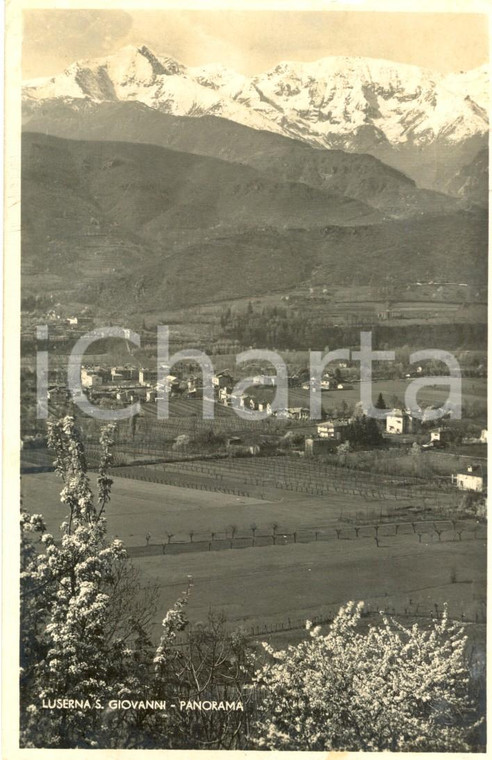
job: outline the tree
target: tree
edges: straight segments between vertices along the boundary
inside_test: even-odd
[[[88,748],[124,746],[133,731],[127,719],[125,726],[117,713],[101,709],[109,700],[147,694],[156,684],[157,675],[152,679],[152,658],[155,654],[146,631],[156,609],[147,605],[152,589],[142,589],[130,564],[121,541],[108,539],[104,514],[110,495],[112,481],[109,475],[114,426],[105,427],[100,434],[101,457],[97,478],[97,496],[92,495],[84,449],[72,416],[49,425],[48,443],[55,453],[55,470],[63,482],[60,500],[69,509],[58,542],[47,532],[41,515],[21,513],[21,639],[20,643],[21,743],[23,747]],[[180,616],[184,598],[167,613],[158,653],[161,660],[165,651],[172,662],[172,643],[176,631],[185,625]],[[42,700],[66,697],[78,701],[74,709],[43,709]]]
[[[179,434],[173,443],[172,448],[174,450],[180,450],[185,449],[189,446],[190,442],[190,436],[186,434]]]
[[[45,697],[70,695],[91,704],[97,699],[109,697],[108,646],[114,645],[112,661],[122,653],[116,641],[108,642],[106,635],[109,612],[107,588],[113,577],[113,567],[125,556],[121,541],[106,542],[104,510],[109,497],[111,482],[106,470],[110,460],[111,429],[105,429],[101,435],[102,455],[98,478],[98,497],[95,503],[90,488],[84,451],[72,417],[66,417],[60,422],[49,426],[48,444],[56,452],[55,469],[64,482],[60,500],[70,509],[63,526],[61,545],[56,545],[52,535],[47,533],[41,516],[22,513],[21,578],[21,691],[23,703],[30,706],[22,716],[21,729],[28,746],[41,746],[35,742],[42,738],[42,746],[69,747],[90,720],[84,710],[67,711],[56,714],[39,709],[39,700]],[[28,535],[34,532],[39,535],[40,547],[37,551]],[[89,741],[85,746],[99,746]]]
[[[22,512],[21,579],[21,712],[20,731],[22,748],[219,749],[247,748],[254,734],[256,746],[267,749],[460,751],[472,748],[470,733],[478,724],[474,717],[463,656],[465,643],[462,629],[449,622],[446,614],[429,629],[406,628],[383,617],[383,624],[358,633],[362,606],[351,603],[340,611],[326,637],[308,624],[311,638],[280,653],[266,646],[272,661],[260,668],[244,633],[227,631],[224,619],[211,615],[205,625],[189,626],[185,613],[192,582],[164,617],[158,647],[149,638],[155,611],[156,588],[142,585],[120,541],[108,539],[104,513],[111,494],[112,426],[100,431],[101,454],[96,495],[92,493],[83,446],[72,416],[49,426],[48,444],[55,452],[55,468],[63,483],[60,500],[68,509],[59,540],[47,532],[41,515]],[[245,710],[203,713],[148,709],[108,710],[108,700],[173,700],[179,699],[240,700]],[[71,709],[43,709],[43,700],[61,699],[78,700]],[[255,685],[262,687],[261,701],[256,700]],[[272,534],[275,538],[278,524],[272,523]]]
[[[254,522],[253,521],[250,525],[250,527],[252,534],[252,541],[253,547],[255,544],[256,532],[258,528],[257,524]]]
[[[377,399],[375,406],[375,408],[383,410],[387,408],[386,405],[384,398],[381,392],[380,392]]]
[[[348,440],[337,446],[337,454],[341,462],[344,464],[347,458],[347,454],[351,452],[351,445]]]
[[[237,525],[234,524],[230,526],[230,548],[233,548],[233,543],[238,529]],[[226,534],[227,536],[227,532],[226,530]]]
[[[139,415],[137,414],[133,414],[129,419],[128,425],[129,435],[131,437],[132,441],[134,441],[137,428],[138,418],[139,420]]]
[[[364,415],[352,419],[346,430],[347,438],[353,448],[371,448],[380,446],[383,441],[383,437],[375,419]]]
[[[462,628],[450,622],[445,611],[441,620],[433,622],[432,630],[423,630],[416,624],[409,629],[382,615],[382,624],[369,626],[365,632],[358,632],[363,606],[352,602],[340,609],[326,636],[308,622],[309,639],[280,652],[264,644],[270,659],[256,674],[255,683],[262,688],[263,695],[256,724],[257,746],[267,750],[359,751],[470,751],[472,731],[477,727],[468,690],[467,670],[464,655],[466,640]]]
[[[160,714],[152,711],[145,717],[141,730],[147,748],[163,747],[163,732],[170,736],[170,748],[209,749],[232,749],[245,746],[254,694],[243,687],[251,680],[256,665],[252,649],[243,632],[228,630],[224,616],[210,611],[207,621],[188,626],[175,653],[175,658],[169,666],[169,652],[168,637],[165,636],[164,657],[159,677],[161,695],[175,698],[177,693],[182,700],[225,700],[232,701],[241,700],[244,710],[204,711],[170,711],[164,726]],[[161,666],[159,655],[155,658],[155,666],[158,670]]]
[[[364,406],[361,400],[354,405],[352,416],[353,421],[354,420],[359,419],[365,416],[365,413]]]

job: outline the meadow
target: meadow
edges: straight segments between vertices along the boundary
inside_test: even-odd
[[[210,609],[225,614],[230,625],[242,625],[249,629],[255,625],[266,625],[333,614],[349,600],[364,600],[371,611],[383,610],[402,616],[433,615],[436,603],[441,611],[443,603],[447,603],[451,617],[484,620],[485,586],[485,548],[483,539],[460,541],[427,541],[419,543],[416,536],[409,534],[404,537],[384,537],[378,549],[372,539],[275,546],[260,549],[250,548],[239,551],[209,552],[177,556],[143,557],[134,561],[147,579],[157,582],[159,589],[159,609],[165,611],[186,587],[190,575],[193,580],[193,589],[189,604],[189,615],[192,620],[205,620]]]
[[[123,539],[143,577],[158,586],[157,610],[154,621],[155,635],[165,612],[185,589],[191,575],[194,584],[188,611],[191,621],[205,620],[210,610],[225,613],[230,625],[243,625],[250,633],[301,626],[303,618],[331,616],[343,602],[362,598],[373,612],[384,609],[401,617],[429,617],[448,603],[451,616],[481,624],[484,619],[486,553],[485,548],[485,525],[474,531],[469,523],[459,537],[448,522],[439,538],[430,522],[423,522],[416,533],[408,522],[397,534],[392,525],[382,525],[377,543],[369,525],[356,535],[353,527],[344,526],[340,535],[335,533],[341,513],[348,509],[364,512],[367,500],[359,494],[332,493],[320,496],[263,486],[264,496],[241,497],[116,477],[107,511],[109,533]],[[22,476],[23,503],[26,509],[44,514],[49,530],[56,534],[65,512],[59,501],[60,482],[53,473],[43,473]],[[271,536],[274,524],[278,539],[252,546],[252,526],[259,536]],[[169,541],[182,543],[184,551],[164,553],[161,549]],[[235,529],[238,539],[231,550],[219,544]],[[290,531],[299,531],[299,542],[282,539]],[[313,528],[320,528],[319,540],[312,540]],[[210,551],[212,531],[218,543]]]

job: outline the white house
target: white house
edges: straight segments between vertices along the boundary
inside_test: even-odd
[[[447,428],[443,428],[437,427],[439,428],[434,428],[430,430],[430,442],[437,442],[446,443],[450,440],[451,436],[451,431]]]
[[[81,367],[81,386],[87,388],[91,388],[96,387],[102,385],[103,381],[101,375],[94,370]]]
[[[317,431],[318,437],[323,438],[335,438],[335,432],[334,425],[333,421],[327,421],[321,423],[317,425]]]
[[[219,388],[218,394],[218,398],[220,402],[226,405],[230,404],[229,403],[231,393],[227,387],[222,387],[224,388]]]
[[[483,492],[486,487],[486,474],[483,467],[480,465],[468,465],[466,472],[458,473],[453,479],[459,489],[464,490],[478,492]]]
[[[171,392],[172,388],[179,384],[179,380],[178,377],[171,374],[169,374],[166,376],[157,383],[157,390],[160,391]]]
[[[386,416],[386,432],[392,434],[406,434],[415,432],[415,421],[408,411],[400,409],[391,409]]]

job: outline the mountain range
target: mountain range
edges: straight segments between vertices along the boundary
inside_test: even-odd
[[[335,285],[367,281],[379,273],[390,281],[445,278],[479,285],[486,279],[488,162],[485,69],[446,77],[405,65],[366,59],[327,58],[314,64],[286,63],[250,80],[219,65],[191,68],[142,48],[129,47],[107,58],[75,63],[59,76],[26,82],[23,91],[22,209],[23,283],[24,292],[55,291],[61,300],[90,302],[101,308],[148,310],[283,291],[322,280]]]
[[[258,130],[264,130],[303,141],[311,146],[370,154],[410,175],[419,186],[446,192],[455,174],[487,144],[488,124],[488,74],[486,66],[467,72],[445,75],[407,64],[364,58],[329,57],[310,63],[284,62],[250,79],[219,64],[188,67],[167,56],[158,56],[145,46],[127,46],[112,56],[73,63],[60,75],[25,82],[23,90],[26,113],[31,114],[39,103],[55,100],[73,104],[76,109],[81,99],[93,102],[138,102],[162,113],[192,117],[215,116]]]
[[[461,210],[438,214],[419,214],[407,219],[389,220],[367,204],[302,183],[280,182],[246,166],[151,145],[120,142],[68,140],[37,133],[23,134],[22,212],[23,286],[26,293],[47,290],[67,302],[82,300],[105,309],[141,310],[171,307],[284,291],[319,278],[334,285],[368,281],[379,273],[380,278],[404,281],[442,276],[479,285],[486,279],[487,213]]]
[[[126,142],[149,144],[198,155],[212,157],[241,167],[248,166],[277,181],[302,183],[316,189],[343,195],[369,205],[386,215],[395,217],[410,216],[421,212],[453,210],[463,204],[444,194],[434,191],[418,189],[415,182],[406,175],[370,155],[314,148],[303,142],[262,130],[255,130],[225,119],[209,116],[198,118],[178,117],[156,111],[138,102],[97,103],[80,99],[69,103],[50,100],[39,104],[25,121],[25,130],[71,139]],[[459,196],[459,201],[468,200],[466,191]]]

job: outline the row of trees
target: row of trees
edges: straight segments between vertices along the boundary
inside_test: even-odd
[[[470,694],[463,631],[444,617],[429,630],[407,629],[383,616],[382,625],[361,629],[361,605],[350,604],[342,609],[326,635],[311,627],[307,641],[278,653],[268,646],[262,654],[251,647],[241,632],[229,632],[222,619],[212,616],[205,624],[190,626],[185,615],[192,582],[164,617],[159,642],[152,642],[151,631],[158,590],[141,582],[120,541],[108,539],[105,511],[111,492],[110,466],[113,428],[101,430],[101,458],[95,494],[91,490],[83,446],[72,417],[50,425],[48,442],[55,453],[55,468],[63,482],[61,500],[68,510],[59,541],[46,531],[42,515],[22,513],[21,578],[21,743],[23,747],[79,748],[214,748],[391,750],[465,750],[477,745],[476,708]],[[212,712],[144,709],[109,710],[109,700],[139,700],[214,699],[241,700],[242,710]],[[72,709],[46,709],[42,703],[63,698],[81,701]]]

